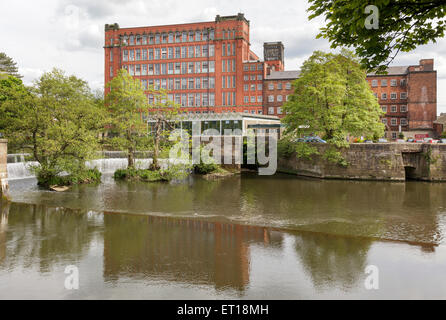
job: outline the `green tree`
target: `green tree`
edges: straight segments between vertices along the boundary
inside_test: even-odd
[[[321,29],[321,33],[317,36],[326,38],[330,41],[333,48],[340,47],[354,47],[357,55],[361,58],[361,63],[369,70],[384,71],[388,65],[392,62],[399,52],[410,52],[420,45],[427,44],[443,37],[446,25],[445,20],[446,0],[375,0],[371,1],[355,0],[309,0],[311,5],[308,10],[311,14],[309,18],[324,17],[327,22],[326,26]],[[369,5],[375,5],[379,10],[379,25],[377,29],[366,28],[366,20],[372,12],[365,13],[365,8]]]
[[[338,147],[348,146],[346,138],[350,135],[357,136],[381,137],[384,133],[384,126],[381,122],[382,111],[366,80],[366,73],[352,53],[344,50],[341,54],[333,54],[316,51],[303,65],[300,77],[293,83],[295,90],[283,108],[288,114],[283,120],[287,127],[288,134],[296,137],[304,135],[319,134],[328,142]]]
[[[18,107],[22,101],[24,101],[30,93],[28,89],[24,85],[21,80],[12,76],[5,74],[4,73],[2,77],[0,74],[0,132],[5,133],[11,125],[11,121],[16,121],[19,116]],[[9,146],[9,150],[14,150],[14,146],[11,140]]]
[[[147,125],[141,120],[141,112],[148,108],[147,98],[139,80],[130,76],[126,70],[120,70],[117,75],[106,85],[110,90],[105,99],[108,108],[110,112],[110,142],[114,148],[127,151],[128,163],[128,168],[135,168],[135,151],[147,149],[149,145],[149,140],[147,134]]]
[[[20,79],[22,77],[18,72],[18,70],[16,62],[11,58],[4,53],[0,51],[0,73],[5,73]]]
[[[149,105],[150,111],[149,119],[150,119],[152,128],[153,148],[153,162],[151,170],[160,170],[159,158],[162,147],[162,142],[167,140],[166,137],[168,135],[169,131],[175,129],[175,122],[180,106],[173,102],[168,100],[168,96],[167,91],[162,89],[158,90],[149,87],[149,94],[154,95],[154,100],[153,104]]]
[[[62,181],[67,184],[89,180],[88,171],[85,166],[85,161],[93,158],[95,153],[98,149],[98,136],[103,129],[105,116],[104,106],[95,100],[86,82],[74,76],[66,76],[61,70],[55,69],[53,71],[43,74],[35,83],[27,95],[24,95],[20,101],[8,101],[7,104],[12,108],[11,103],[15,108],[14,113],[8,119],[7,136],[24,151],[28,151],[33,155],[33,159],[40,164],[34,168],[40,185],[48,186],[56,184]],[[61,179],[60,175],[64,172],[69,174],[69,179]]]

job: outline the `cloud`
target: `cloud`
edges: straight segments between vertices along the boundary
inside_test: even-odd
[[[21,1],[0,1],[0,38],[5,51],[16,60],[26,83],[30,82],[44,71],[57,67],[63,69],[88,81],[93,88],[103,88],[104,67],[103,58],[104,24],[117,22],[122,27],[160,25],[214,20],[216,15],[234,15],[240,12],[245,13],[245,17],[250,21],[252,50],[262,58],[263,52],[263,42],[282,41],[285,46],[285,63],[288,70],[299,69],[304,60],[308,58],[314,50],[330,51],[329,44],[325,39],[315,39],[320,27],[324,25],[323,17],[308,22],[308,3],[304,0],[287,1],[283,0],[259,0],[255,1],[243,0],[227,0],[223,2],[215,0],[192,0],[186,1],[168,0],[38,0],[27,2],[25,7]],[[434,58],[439,79],[438,86],[446,85],[446,40],[440,39],[437,44],[431,44],[420,47],[413,52],[400,54],[392,65],[416,65],[422,58]],[[438,91],[439,110],[446,112],[446,92]]]
[[[22,79],[25,85],[32,85],[33,81],[41,76],[44,72],[43,70],[39,69],[29,68],[25,68],[21,67],[19,68],[19,72],[23,77],[23,79]]]

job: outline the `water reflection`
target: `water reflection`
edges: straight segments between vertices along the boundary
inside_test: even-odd
[[[69,210],[61,208],[51,208],[47,206],[19,204],[14,203],[10,205],[3,206],[2,219],[5,223],[2,229],[1,242],[5,257],[0,265],[5,269],[36,267],[41,273],[51,272],[54,266],[62,262],[83,259],[95,235],[94,231],[98,228],[97,217],[80,210]]]
[[[250,244],[257,243],[264,245],[280,244],[281,238],[279,234],[275,234],[265,228],[260,228],[200,221],[152,217],[145,217],[105,215],[104,220],[104,276],[107,281],[118,279],[123,276],[139,278],[143,277],[160,278],[170,281],[192,284],[206,284],[214,286],[217,290],[232,289],[243,292],[248,284],[250,275]]]
[[[363,277],[365,268],[367,267],[368,253],[371,247],[373,241],[369,239],[352,239],[344,237],[336,237],[320,234],[303,233],[296,237],[295,248],[301,262],[308,275],[310,276],[315,287],[340,287],[346,289],[354,288]]]
[[[9,209],[9,203],[3,202],[0,199],[0,263],[5,259],[6,255],[6,235],[8,223]]]
[[[433,245],[411,246],[394,242],[388,247],[371,239],[335,236],[311,232],[285,233],[269,228],[232,224],[203,219],[146,216],[110,213],[101,214],[87,211],[12,203],[1,207],[0,242],[0,284],[5,285],[8,290],[0,290],[0,299],[5,293],[21,296],[31,287],[44,286],[44,291],[38,290],[30,297],[67,297],[67,292],[63,290],[63,267],[73,264],[81,266],[82,289],[75,298],[90,297],[103,297],[128,298],[128,287],[134,287],[143,298],[168,289],[170,298],[188,298],[184,288],[200,293],[199,298],[216,297],[219,293],[228,298],[258,298],[269,296],[273,298],[320,297],[327,295],[371,294],[363,290],[364,270],[368,264],[385,264],[394,257],[410,261],[404,265],[409,270],[419,270],[426,260],[437,255]],[[433,279],[440,284],[446,284],[443,273],[436,272],[425,276],[426,284]],[[389,279],[399,284],[400,270],[386,267]],[[421,251],[427,256],[414,258]],[[376,259],[376,252],[385,257]],[[404,275],[405,281],[414,275]],[[384,287],[380,294],[388,292]],[[429,292],[428,286],[421,288]],[[205,293],[201,292],[202,288],[207,288]]]
[[[99,211],[128,212],[139,214],[189,218],[204,217],[215,222],[232,222],[251,225],[284,228],[291,230],[311,231],[337,235],[358,236],[386,240],[410,241],[415,243],[438,244],[444,240],[446,220],[446,184],[333,181],[306,180],[284,175],[278,175],[271,177],[260,177],[254,174],[245,175],[218,181],[208,181],[200,178],[192,177],[183,183],[157,184],[114,182],[110,176],[104,177],[104,183],[97,186],[78,186],[65,193],[53,193],[40,190],[32,185],[15,181],[11,182],[11,193],[14,201]]]

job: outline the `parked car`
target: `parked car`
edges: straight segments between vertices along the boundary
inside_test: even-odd
[[[381,140],[380,138],[378,142],[381,143],[388,143],[388,140],[383,138],[381,138]]]
[[[414,141],[416,140],[411,138],[407,140],[407,142],[412,143],[416,142]]]
[[[327,142],[319,137],[317,136],[313,137],[306,137],[297,139],[297,142],[314,143],[321,143],[326,144]]]
[[[446,144],[446,139],[441,139],[441,143]]]

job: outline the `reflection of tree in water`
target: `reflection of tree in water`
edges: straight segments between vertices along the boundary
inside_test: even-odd
[[[304,268],[312,280],[313,284],[316,288],[333,287],[337,286],[346,289],[356,287],[358,282],[363,278],[367,263],[367,255],[372,243],[371,239],[362,239],[332,236],[320,234],[303,233],[296,235],[296,251]]]
[[[425,244],[439,244],[443,241],[445,237],[444,233],[446,220],[446,197],[444,197],[446,190],[446,185],[442,183],[409,182],[404,185],[404,195],[399,204],[402,210],[410,212],[404,219],[400,219],[400,228],[398,231],[406,237],[410,241],[424,243],[423,251],[428,252],[434,252],[436,247]]]
[[[117,280],[121,277],[156,279],[192,284],[212,285],[219,289],[234,289],[243,293],[249,281],[250,259],[249,246],[250,242],[270,243],[269,231],[263,228],[255,228],[195,220],[117,215],[105,215],[104,220],[105,229],[104,234],[104,277],[109,281]]]
[[[416,182],[404,183],[353,181],[340,181],[305,179],[301,179],[291,176],[279,175],[272,177],[258,177],[253,175],[243,177],[240,196],[245,204],[243,214],[260,215],[264,218],[273,221],[280,219],[301,230],[342,235],[370,237],[392,240],[408,241],[437,244],[441,241],[445,229],[446,217],[446,184],[438,184]]]
[[[30,205],[12,203],[9,210],[8,223],[8,229],[6,233],[6,241],[7,247],[4,262],[1,266],[5,268],[16,267],[20,265],[24,268],[29,268],[39,264],[40,272],[48,272],[58,263],[63,261],[72,262],[78,260],[86,254],[94,235],[94,231],[98,228],[98,215],[90,215],[83,211],[58,208],[49,208],[44,206]]]
[[[9,211],[9,207],[10,209],[9,203],[5,202],[4,202],[0,200],[0,263],[5,259],[6,255],[6,234],[8,221]]]

